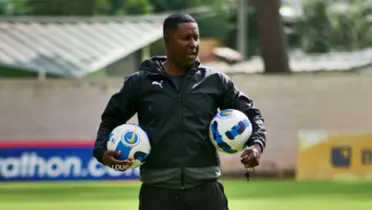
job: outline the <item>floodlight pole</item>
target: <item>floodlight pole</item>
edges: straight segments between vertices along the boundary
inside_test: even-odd
[[[243,58],[243,60],[245,60],[247,56],[247,51],[248,45],[247,38],[248,40],[247,33],[248,28],[247,21],[247,17],[246,13],[247,11],[247,7],[246,0],[237,0],[237,48]]]

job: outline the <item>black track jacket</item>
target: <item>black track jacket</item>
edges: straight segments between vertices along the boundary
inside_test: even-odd
[[[140,179],[145,184],[173,189],[186,189],[196,186],[206,180],[217,179],[221,174],[218,154],[209,139],[208,134],[210,122],[219,109],[225,109],[230,108],[239,110],[245,113],[252,123],[253,133],[249,141],[249,145],[257,143],[264,149],[266,145],[266,132],[263,119],[259,110],[253,106],[253,101],[241,92],[236,89],[232,81],[224,74],[203,66],[197,60],[189,70],[179,91],[175,87],[170,79],[166,74],[161,64],[167,58],[158,56],[142,62],[139,71],[126,77],[123,86],[120,91],[112,96],[105,109],[102,116],[93,153],[96,159],[101,163],[103,154],[106,150],[106,144],[110,133],[115,127],[125,123],[137,112],[140,126],[149,134],[152,148],[151,152],[145,164],[141,166]]]

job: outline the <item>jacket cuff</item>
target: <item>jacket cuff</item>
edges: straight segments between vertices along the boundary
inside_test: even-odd
[[[103,164],[103,155],[106,151],[105,149],[97,148],[96,147],[93,151],[93,153],[94,157],[98,160],[97,161]]]

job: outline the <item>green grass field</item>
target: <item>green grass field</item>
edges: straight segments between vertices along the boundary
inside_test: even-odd
[[[253,180],[250,182],[233,180],[223,180],[229,201],[229,206],[231,210],[245,210],[249,209],[268,210],[324,210],[372,210],[372,182],[307,182],[285,181],[259,181]],[[4,183],[0,184],[0,210],[93,210],[114,209],[137,210],[138,200],[139,182],[133,182],[117,181],[115,182],[87,182],[65,183]]]

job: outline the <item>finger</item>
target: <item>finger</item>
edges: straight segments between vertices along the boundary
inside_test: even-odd
[[[255,154],[250,153],[252,154],[248,154],[244,157],[243,157],[240,159],[241,163],[246,164],[250,164],[252,160],[256,159],[257,158],[253,155]]]
[[[246,159],[248,159],[252,157],[253,155],[253,153],[248,150],[246,150],[241,156],[241,160]]]
[[[240,159],[243,160],[243,159],[247,159],[251,156],[248,154],[243,155],[245,156],[242,155]]]
[[[119,157],[121,153],[121,151],[117,151],[115,155],[113,156],[118,157]]]
[[[132,166],[134,163],[134,161],[129,161],[128,164],[130,166]]]
[[[116,157],[120,155],[121,153],[121,151],[108,151],[105,153],[109,156],[115,156]]]
[[[249,164],[250,160],[247,158],[243,158],[245,159],[241,159],[241,163],[244,164]]]
[[[127,160],[120,160],[116,159],[113,157],[111,157],[110,160],[113,164],[122,165],[133,165],[133,161]]]
[[[243,158],[247,156],[247,150],[245,150],[241,155],[240,157]]]
[[[254,151],[252,149],[248,148],[245,150],[244,151],[241,155],[241,159],[242,158],[246,157],[254,153]]]
[[[131,158],[129,158],[125,160],[116,160],[120,162],[122,163],[120,164],[125,164],[130,165],[130,166],[134,164],[134,159],[130,157]]]
[[[117,160],[118,164],[122,165],[126,165],[131,166],[135,163],[134,162],[129,160],[118,160],[118,162]]]

